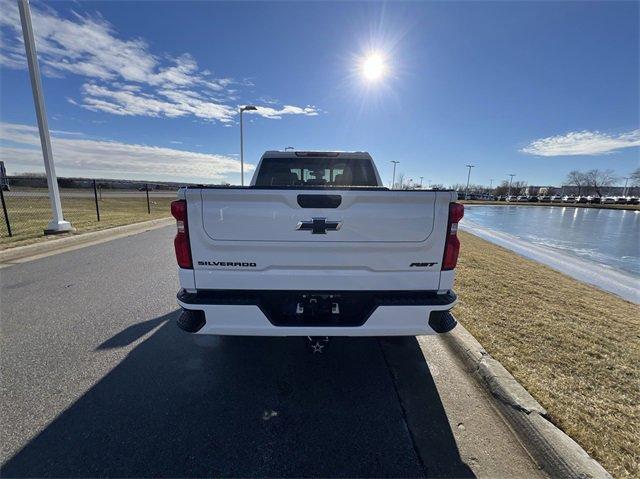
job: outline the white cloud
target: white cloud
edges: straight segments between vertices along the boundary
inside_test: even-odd
[[[191,115],[201,119],[230,123],[238,113],[236,103],[240,98],[237,87],[253,86],[249,81],[215,77],[209,70],[201,69],[196,60],[188,53],[173,57],[153,54],[147,42],[140,38],[123,39],[109,22],[100,16],[72,12],[72,17],[64,18],[51,8],[39,4],[31,8],[39,60],[44,74],[53,78],[72,74],[87,78],[88,82],[82,88],[81,99],[69,98],[70,103],[90,110],[123,116],[179,117]],[[18,8],[14,0],[0,0],[0,10],[4,11],[0,19],[0,64],[9,68],[26,68]],[[267,118],[278,119],[285,115],[315,116],[320,111],[313,107],[284,106],[280,108],[262,106],[258,114]]]
[[[71,136],[84,136],[84,133],[74,131],[58,130],[50,130],[50,134],[52,134],[58,136],[70,135]]]
[[[100,17],[83,16],[74,12],[73,19],[60,18],[51,8],[32,6],[32,17],[39,59],[50,71],[62,74],[67,72],[105,80],[114,80],[120,78],[127,81],[145,82],[155,75],[158,60],[148,52],[148,46],[142,39],[124,40],[119,39],[110,24]],[[3,0],[1,4],[4,14],[0,20],[0,24],[12,33],[6,36],[13,41],[5,42],[4,49],[15,58],[23,55],[23,49],[19,14],[15,1]]]
[[[105,177],[117,179],[137,179],[198,182],[219,181],[227,178],[228,174],[236,174],[240,172],[240,161],[226,155],[207,154],[168,148],[99,140],[72,138],[63,138],[52,135],[52,146],[56,168],[59,174],[88,177]],[[25,125],[1,122],[0,127],[0,158],[4,160],[9,171],[38,171],[44,168],[37,127]],[[254,164],[245,164],[245,170],[250,171],[254,169]],[[68,135],[74,132],[64,132]]]
[[[257,106],[257,112],[248,111],[248,113],[253,113],[271,119],[281,119],[283,115],[295,115],[316,116],[319,114],[319,110],[313,106],[301,107],[286,105],[279,109],[271,107]]]
[[[559,135],[535,140],[519,151],[538,156],[558,156],[585,155],[608,154],[620,149],[640,146],[640,128],[629,132],[616,135],[605,134],[598,131],[592,131],[570,132],[564,135]]]

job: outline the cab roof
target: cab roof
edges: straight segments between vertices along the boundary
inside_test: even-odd
[[[341,151],[311,151],[291,150],[283,151],[271,150],[265,152],[262,156],[262,158],[311,158],[315,157],[322,158],[332,157],[346,159],[365,159],[372,160],[371,155],[367,152],[359,152],[351,151],[353,152]]]

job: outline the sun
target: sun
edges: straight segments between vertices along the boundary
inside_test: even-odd
[[[387,66],[384,57],[378,52],[370,54],[363,59],[361,66],[361,72],[366,80],[372,82],[379,80],[384,76],[387,70]]]

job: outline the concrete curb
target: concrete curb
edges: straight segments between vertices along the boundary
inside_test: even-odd
[[[158,228],[172,224],[175,220],[172,218],[163,218],[105,229],[103,230],[58,238],[29,245],[16,247],[0,251],[0,265],[7,265],[29,261],[58,252],[62,252],[104,242]]]
[[[592,458],[574,441],[546,418],[547,412],[505,368],[488,354],[481,345],[459,322],[453,330],[440,336],[445,342],[463,361],[470,371],[495,400],[496,405],[538,465],[553,478],[608,478],[612,477],[599,463]]]

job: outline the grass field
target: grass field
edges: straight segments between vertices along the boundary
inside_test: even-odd
[[[151,199],[151,214],[148,213],[146,199],[143,195],[133,197],[104,197],[99,203],[101,221],[97,221],[94,197],[78,198],[62,197],[62,205],[65,219],[71,222],[77,233],[81,233],[170,216],[170,203],[173,198],[169,197],[155,197]],[[35,197],[5,197],[12,228],[13,237],[9,237],[3,220],[0,229],[0,250],[50,239],[52,236],[44,236],[43,231],[51,217],[50,203],[46,196]]]
[[[461,300],[454,310],[456,317],[480,342],[491,355],[502,363],[548,411],[551,420],[576,441],[616,477],[640,477],[640,307],[568,277],[554,270],[464,232],[459,232],[462,245],[455,288]]]

